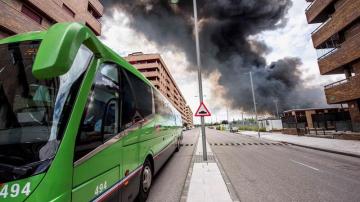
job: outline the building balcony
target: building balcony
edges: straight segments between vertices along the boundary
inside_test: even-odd
[[[156,77],[159,81],[159,73],[155,71],[151,72],[142,72],[143,75],[147,78],[152,77]]]
[[[327,52],[320,57],[319,56],[318,63],[320,71],[320,74],[324,75],[325,74],[330,74],[343,73],[344,71],[342,67],[360,58],[360,33],[359,33],[354,36],[348,39],[344,42],[338,47],[337,48],[325,49],[319,49]]]
[[[50,1],[46,3],[42,3],[44,2],[40,0],[28,0],[27,2],[32,5],[33,5],[38,9],[45,14],[50,18],[56,22],[69,22],[74,21],[74,18],[70,15],[56,3],[54,1]]]
[[[318,23],[325,22],[329,15],[334,12],[334,8],[333,3],[335,0],[314,0],[307,8],[305,12],[306,14],[307,20],[309,24],[314,23]]]
[[[160,68],[160,64],[156,62],[152,62],[154,63],[145,63],[133,64],[133,66],[134,66],[138,69],[154,68],[156,68],[154,67]]]
[[[151,83],[155,86],[155,85],[160,86],[160,82],[157,80],[150,80]]]
[[[314,47],[317,48],[321,47],[321,45],[325,43],[334,35],[339,32],[352,23],[357,19],[360,17],[360,1],[356,1],[349,0],[345,1],[342,5],[338,7],[331,17],[317,29],[312,33],[312,39]]]
[[[357,76],[350,77],[346,79],[338,81],[334,83],[325,86],[325,93],[328,105],[329,104],[337,104],[347,102],[353,100],[359,99],[360,97],[360,87],[359,89],[360,83],[360,75],[355,75]]]

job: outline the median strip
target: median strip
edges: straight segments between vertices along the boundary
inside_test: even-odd
[[[222,176],[219,168],[216,162],[212,151],[209,144],[207,142],[207,149],[208,161],[202,161],[202,139],[200,134],[199,139],[195,153],[196,157],[201,157],[196,160],[193,165],[192,174],[189,187],[187,198],[187,202],[195,202],[206,201],[213,202],[224,201],[222,202],[233,201],[231,197],[225,182]]]

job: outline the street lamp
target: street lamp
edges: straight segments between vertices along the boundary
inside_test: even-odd
[[[199,99],[200,103],[203,103],[203,92],[202,85],[201,66],[200,50],[199,41],[198,25],[197,10],[197,4],[196,0],[193,0],[194,23],[195,36],[196,54],[197,58],[198,76],[199,95]],[[203,160],[206,161],[207,161],[207,156],[206,141],[205,126],[204,122],[204,118],[205,117],[201,116],[201,132],[202,136],[203,156]],[[180,1],[178,0],[169,0],[172,2],[170,3],[176,4]]]

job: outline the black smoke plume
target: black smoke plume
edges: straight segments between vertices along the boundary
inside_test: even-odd
[[[274,100],[278,100],[280,110],[284,109],[304,107],[311,107],[322,102],[322,93],[320,89],[309,89],[303,86],[300,69],[301,61],[297,58],[284,58],[267,65],[264,55],[271,51],[264,42],[255,40],[251,37],[266,30],[273,30],[285,26],[287,20],[285,16],[292,4],[291,0],[198,0],[198,8],[201,54],[203,64],[202,68],[207,76],[216,70],[220,75],[218,83],[226,89],[225,98],[230,101],[232,107],[252,112],[253,108],[250,85],[249,72],[253,72],[258,111],[274,113]],[[193,0],[179,0],[178,4],[170,4],[171,0],[103,0],[106,14],[112,16],[114,8],[127,13],[131,20],[131,26],[136,30],[145,34],[148,39],[154,41],[159,45],[164,46],[173,45],[184,50],[187,58],[192,64],[196,64],[193,28]],[[195,65],[189,69],[196,70]]]

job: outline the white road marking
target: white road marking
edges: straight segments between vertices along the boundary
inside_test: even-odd
[[[294,160],[290,160],[293,162],[304,166],[317,171],[321,171],[319,169],[308,165]]]

